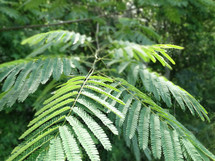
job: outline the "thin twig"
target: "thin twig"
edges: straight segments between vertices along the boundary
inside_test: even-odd
[[[33,28],[39,28],[44,27],[57,26],[61,25],[70,24],[78,22],[82,22],[95,20],[96,18],[105,17],[110,17],[116,15],[118,15],[117,12],[114,12],[114,13],[106,15],[105,14],[103,15],[98,16],[90,18],[80,19],[67,21],[63,21],[56,23],[47,24],[43,24],[27,25],[20,26],[10,27],[2,27],[0,30],[0,32],[11,31],[24,29]],[[125,10],[125,12],[127,12],[130,10]],[[130,9],[133,10],[135,9]]]
[[[97,23],[96,30],[96,36],[95,34],[97,48],[98,50],[100,48],[99,45],[98,35],[99,31],[99,23]]]
[[[63,21],[56,23],[49,24],[45,24],[29,25],[22,26],[10,27],[4,28],[4,26],[1,30],[0,28],[0,32],[7,31],[17,30],[31,28],[35,28],[46,27],[55,26],[74,23],[78,22],[89,21],[90,21],[95,18],[87,18],[85,19],[80,19],[68,21]]]
[[[97,62],[97,61],[101,60],[98,58],[98,54],[100,50],[99,45],[99,41],[97,36],[99,31],[99,26],[97,22],[97,27],[95,35],[96,35],[97,50],[95,52],[95,56],[94,54],[95,59],[92,65],[92,67],[88,73],[82,85],[81,86],[81,87],[76,98],[73,103],[72,107],[71,107],[69,112],[68,112],[67,116],[70,116],[74,107],[75,107],[76,103],[78,100],[83,90],[85,85],[89,79],[90,77],[94,72],[96,67],[95,66]],[[66,121],[65,119],[62,125],[63,126],[66,122]],[[58,132],[56,135],[57,137]]]

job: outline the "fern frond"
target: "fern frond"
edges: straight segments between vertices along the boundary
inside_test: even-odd
[[[197,150],[187,139],[183,138],[182,140],[181,138],[181,141],[183,144],[186,150],[190,156],[194,161],[201,161],[202,160],[201,156],[198,152]]]
[[[54,106],[48,110],[47,110],[37,117],[32,120],[29,124],[28,126],[30,126],[37,122],[51,113],[59,108],[63,106],[71,103],[74,102],[74,99],[68,99],[64,101],[63,101],[60,103]]]
[[[25,145],[20,147],[20,149],[16,151],[16,152],[11,155],[11,157],[9,157],[7,161],[11,161],[21,154],[23,152],[36,143],[38,143],[38,141],[51,133],[57,130],[59,128],[57,127],[54,128],[50,130],[49,130],[41,135],[37,137],[33,140],[29,142]],[[39,147],[42,146],[40,143]],[[27,157],[28,156],[24,156],[23,158]],[[33,152],[32,150],[31,153]]]
[[[135,85],[137,80],[138,80],[138,75],[139,77],[138,73],[139,75],[139,65],[135,64],[131,64],[130,70],[129,70],[127,78],[128,82],[132,85]]]
[[[118,131],[115,126],[114,126],[112,121],[103,113],[97,108],[98,106],[97,104],[96,107],[92,100],[85,98],[86,99],[80,98],[76,101],[81,104],[88,108],[90,111],[94,113],[97,118],[101,120],[103,124],[109,128],[113,134],[118,135]]]
[[[10,106],[14,104],[16,100],[23,102],[28,96],[36,91],[40,84],[44,84],[45,83],[49,80],[51,75],[52,75],[54,79],[58,80],[62,74],[63,70],[71,69],[77,68],[71,63],[63,64],[63,61],[67,61],[70,62],[75,61],[73,62],[78,61],[75,57],[67,57],[65,56],[61,57],[57,57],[52,56],[48,57],[40,57],[32,59],[26,59],[14,61],[7,63],[1,64],[0,67],[0,79],[3,83],[3,87],[2,88],[4,92],[3,95],[0,100],[1,106],[0,110],[2,110],[5,105]],[[54,64],[55,61],[60,62],[60,67],[61,65],[60,71],[56,71],[57,68]],[[68,76],[70,73],[67,72]]]
[[[168,113],[165,114],[167,115],[161,114],[159,114],[160,116],[161,117],[168,122],[169,125],[177,132],[178,138],[183,138],[187,141],[185,142],[189,142],[188,145],[192,146],[191,145],[196,149],[194,151],[198,150],[197,149],[202,153],[200,154],[206,158],[208,158],[207,157],[212,159],[213,161],[215,158],[215,156],[202,145],[189,130],[188,130],[179,122],[175,119],[175,117]],[[188,154],[191,152],[188,152],[183,144],[181,144],[181,148],[185,149],[184,152],[185,150]],[[190,157],[186,155],[186,153],[183,153],[183,154],[185,158]],[[197,155],[199,155],[198,152]],[[181,142],[181,139],[180,140]]]
[[[137,101],[135,101],[132,105],[128,115],[128,120],[127,125],[126,134],[130,139],[133,138],[134,134],[135,134],[139,118],[139,113],[141,109],[141,103]]]
[[[70,117],[65,118],[67,119],[67,120],[70,124],[74,130],[74,131],[78,138],[81,144],[84,148],[86,151],[88,155],[91,160],[99,161],[100,160],[99,155],[99,154],[95,145],[89,133],[88,132],[77,119],[70,116]]]
[[[148,147],[149,131],[150,114],[150,108],[146,108],[146,107],[142,109],[141,110],[139,122],[138,132],[139,134],[139,144],[140,148],[144,150]]]
[[[131,102],[132,104],[133,97],[134,96],[132,96],[128,94],[129,95],[125,95],[123,99],[124,102],[126,102],[125,106],[119,106],[119,110],[121,111],[124,116],[126,116],[129,109]],[[116,125],[120,127],[122,126],[125,119],[125,117],[123,118],[118,118],[117,116],[116,121]]]
[[[107,96],[112,99],[123,105],[125,105],[124,102],[113,96],[114,95],[109,94],[101,89],[102,88],[98,88],[94,86],[87,85],[84,87],[95,91],[102,94],[103,95]]]
[[[53,73],[53,77],[55,80],[59,80],[61,75],[63,71],[63,60],[62,62],[61,58],[57,58],[57,60],[56,58],[53,64],[54,68]]]
[[[94,100],[100,104],[106,107],[106,108],[114,113],[121,118],[124,118],[124,115],[117,109],[115,107],[104,101],[99,97],[91,93],[85,91],[81,93],[83,94],[82,95],[86,96]]]
[[[81,108],[75,107],[73,110],[73,112],[77,114],[85,123],[92,132],[99,140],[103,146],[106,150],[111,150],[112,147],[109,139],[102,128],[99,126],[97,122],[96,122],[83,110]]]
[[[168,126],[163,122],[161,122],[161,128],[162,140],[161,138],[162,142],[162,146],[165,159],[165,160],[169,161],[173,160],[177,160],[175,158],[174,152],[173,143],[170,133],[169,129],[165,126]]]
[[[119,58],[127,57],[129,61],[129,58],[133,58],[139,61],[139,59],[140,57],[143,61],[148,62],[151,60],[152,62],[156,62],[157,59],[163,66],[166,66],[171,69],[171,66],[164,60],[166,59],[170,61],[171,63],[175,64],[174,60],[166,53],[165,48],[170,48],[183,49],[183,48],[178,46],[166,44],[154,45],[150,45],[146,46],[126,41],[113,41],[112,43],[114,46],[113,50],[110,50],[110,53],[114,54]],[[120,65],[119,72],[120,73],[125,69],[129,62],[125,62]]]
[[[171,135],[173,145],[174,149],[173,147],[175,158],[175,160],[179,161],[183,161],[184,159],[183,160],[182,150],[180,144],[180,143],[177,132],[175,130],[170,133]]]
[[[155,72],[151,72],[147,69],[140,69],[139,71],[143,84],[148,91],[153,93],[156,99],[159,100],[161,95],[161,97],[165,103],[169,106],[172,104],[171,101],[170,92],[176,100],[182,109],[185,110],[185,107],[186,105],[193,115],[196,113],[197,113],[199,117],[203,120],[204,120],[204,117],[209,120],[206,110],[199,104],[197,100],[187,92],[183,89],[169,81],[165,78],[160,76],[156,73]]]
[[[61,140],[62,138],[63,147],[68,160],[70,161],[74,160],[81,161],[81,156],[79,148],[77,142],[74,137],[69,131],[67,126],[63,126],[59,128],[60,134]]]
[[[53,161],[55,160],[60,161],[64,161],[64,153],[61,141],[62,140],[58,137],[53,139],[50,141],[50,146],[48,154],[48,160],[52,160]]]
[[[14,150],[9,160],[30,158],[34,160],[39,157],[39,150],[44,151],[43,147],[49,151],[44,157],[49,160],[65,160],[66,157],[69,161],[73,159],[81,160],[81,152],[77,145],[80,143],[85,151],[86,151],[91,160],[100,160],[99,157],[98,152],[93,139],[95,135],[106,150],[111,150],[111,144],[109,139],[101,126],[95,121],[93,116],[95,116],[102,121],[104,125],[110,129],[114,134],[118,134],[117,130],[110,119],[104,114],[104,107],[108,108],[112,112],[122,117],[124,116],[118,109],[113,106],[107,101],[100,98],[103,96],[108,96],[109,100],[116,101],[123,106],[124,102],[110,93],[105,92],[108,87],[116,92],[121,91],[114,87],[109,87],[111,86],[105,82],[112,82],[112,80],[99,76],[93,76],[87,79],[83,76],[80,76],[73,78],[62,85],[55,91],[51,97],[44,101],[44,106],[34,115],[36,116],[29,124],[30,128],[21,135],[20,139],[25,139],[25,141],[16,148]],[[63,125],[68,121],[70,125]],[[89,133],[89,128],[93,132]],[[71,140],[72,144],[67,142]],[[55,148],[59,146],[60,150]],[[59,158],[56,156],[59,152]],[[38,140],[37,144],[34,140]],[[73,152],[71,148],[75,148]],[[95,81],[96,78],[99,81]]]
[[[62,108],[59,110],[58,110],[50,115],[44,119],[35,124],[21,135],[19,139],[22,139],[28,135],[33,131],[49,120],[53,118],[58,115],[59,115],[64,112],[70,110],[70,108],[71,107],[67,106],[63,108]]]
[[[128,65],[129,67],[130,62],[125,62],[121,63],[118,67],[118,72],[119,74],[123,72],[127,67]]]
[[[133,105],[136,100],[144,106],[145,106],[141,111],[139,116],[138,125],[137,124],[138,137],[140,149],[145,148],[146,150],[148,143],[148,135],[150,135],[150,140],[152,153],[155,158],[160,159],[163,152],[165,160],[172,160],[179,159],[177,160],[189,159],[190,155],[196,155],[196,151],[195,153],[188,152],[184,145],[180,143],[180,139],[186,139],[189,145],[193,147],[198,153],[203,158],[209,159],[208,158],[214,159],[214,155],[207,150],[194,136],[190,131],[189,131],[170,114],[164,109],[159,106],[143,93],[133,86],[124,80],[116,78],[121,82],[122,87],[126,88],[124,95],[124,99],[128,100],[129,95],[133,97],[135,101],[129,103]],[[127,128],[130,127],[129,115],[131,115],[133,109],[131,106],[125,114],[125,120],[123,126],[123,135],[127,146],[130,148],[131,140],[127,134]],[[121,105],[119,107],[120,111],[122,110]],[[150,130],[148,129],[150,125]],[[143,138],[145,138],[144,143]]]
[[[152,114],[150,120],[150,126],[151,134],[150,136],[151,140],[152,152],[154,157],[158,159],[160,159],[161,155],[161,138],[160,123],[159,117],[156,115]]]
[[[55,46],[60,44],[64,45],[62,44],[68,43],[60,48],[63,50],[64,50],[70,46],[75,46],[76,48],[80,45],[83,45],[90,42],[91,40],[91,38],[84,35],[81,35],[78,33],[68,31],[60,30],[55,30],[57,31],[52,31],[45,33],[41,33],[28,38],[22,41],[22,44],[30,44],[28,45],[33,46],[39,44],[40,44],[40,47],[36,48],[29,56],[29,57],[33,57],[39,54],[40,54],[50,47],[53,46]],[[58,68],[57,70],[59,70]]]

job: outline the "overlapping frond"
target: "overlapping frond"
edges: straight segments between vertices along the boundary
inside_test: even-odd
[[[29,56],[29,57],[33,57],[37,55],[42,53],[50,47],[52,46],[56,46],[60,44],[62,45],[60,49],[60,51],[63,51],[69,47],[72,46],[72,49],[75,50],[78,46],[82,45],[82,46],[90,42],[91,40],[91,38],[86,36],[87,35],[81,35],[72,31],[56,30],[57,31],[52,31],[44,33],[41,33],[28,38],[22,41],[22,44],[28,44],[31,46],[38,45],[39,43],[39,47],[36,48]]]
[[[159,101],[162,99],[168,107],[172,107],[172,98],[174,98],[182,110],[185,111],[187,107],[188,108],[192,115],[196,115],[200,117],[204,122],[205,118],[209,121],[209,119],[207,115],[207,112],[201,104],[191,95],[186,91],[173,83],[166,78],[162,76],[155,72],[151,72],[144,64],[140,63],[132,63],[130,62],[124,69],[123,67],[123,72],[125,69],[128,74],[127,78],[128,82],[132,85],[135,85],[138,80],[140,79],[142,83],[142,84],[145,88],[145,90],[153,94],[156,100]],[[121,63],[120,67],[124,63]],[[119,69],[118,72],[120,71]]]
[[[81,160],[81,149],[84,149],[91,160],[99,160],[99,154],[94,139],[91,135],[94,135],[106,150],[111,150],[112,146],[108,137],[101,126],[96,120],[98,119],[115,134],[119,134],[116,128],[108,118],[104,112],[106,108],[118,116],[123,118],[124,116],[119,110],[108,102],[101,99],[102,95],[109,97],[107,98],[115,101],[120,104],[124,105],[123,101],[122,101],[106,91],[110,83],[114,81],[111,79],[99,76],[90,76],[87,80],[85,76],[79,76],[71,79],[64,84],[58,87],[61,87],[55,91],[53,96],[48,99],[44,102],[45,105],[35,114],[35,118],[29,123],[29,129],[23,133],[20,139],[25,139],[25,141],[16,148],[14,150],[8,160],[20,160],[28,158],[40,157],[36,150],[43,150],[43,144],[45,149],[49,149],[45,156],[50,160],[59,160],[67,158],[69,160]],[[120,91],[116,88],[111,86],[111,90]]]
[[[159,101],[162,99],[168,107],[172,107],[172,101],[171,97],[173,97],[180,106],[182,110],[188,108],[192,115],[196,115],[200,117],[204,122],[205,118],[209,121],[209,119],[207,115],[207,111],[201,106],[197,100],[186,91],[165,78],[161,76],[155,72],[151,72],[140,60],[141,57],[147,64],[150,60],[154,62],[158,60],[165,66],[170,67],[165,59],[174,64],[174,60],[168,55],[165,49],[171,48],[182,49],[181,47],[173,45],[166,44],[145,46],[129,42],[119,41],[113,41],[114,48],[109,51],[114,55],[115,59],[106,63],[110,66],[115,63],[118,63],[118,73],[122,73],[123,71],[127,72],[127,80],[131,85],[135,85],[139,78],[141,79],[143,85],[147,91],[153,93],[154,97]]]
[[[186,106],[190,111],[192,115],[198,114],[197,115],[203,120],[205,120],[204,117],[209,120],[206,110],[201,106],[197,100],[186,91],[180,87],[174,84],[168,80],[164,77],[160,76],[156,73],[155,72],[151,72],[147,69],[145,68],[139,68],[139,74],[141,79],[144,86],[147,91],[152,92],[157,100],[160,100],[160,97],[167,105],[167,106],[171,107],[172,104],[171,99],[171,94],[173,97],[177,102],[183,111],[184,111]]]
[[[53,56],[47,57],[40,57],[32,59],[26,59],[14,61],[6,63],[0,65],[0,80],[3,84],[2,88],[3,92],[0,97],[0,103],[1,105],[0,110],[3,110],[4,105],[11,106],[15,103],[16,100],[23,102],[28,96],[36,91],[40,84],[45,84],[52,76],[54,80],[59,80],[62,75],[68,76],[73,73],[77,73],[77,69],[81,71],[83,67],[80,64],[78,57],[58,56],[59,57]]]
[[[167,61],[164,59],[166,59],[172,63],[173,64],[175,64],[174,60],[168,55],[165,49],[171,48],[182,49],[184,48],[174,45],[167,44],[149,45],[142,45],[126,41],[113,41],[112,43],[114,47],[113,48],[110,52],[111,53],[117,58],[127,58],[127,62],[125,61],[120,65],[119,69],[119,73],[123,71],[131,62],[130,61],[131,58],[133,58],[138,61],[141,59],[146,63],[151,61],[155,63],[157,60],[164,66],[166,66],[171,69],[171,67]],[[116,60],[114,60],[108,63],[108,65],[110,65],[118,61]]]
[[[128,147],[132,147],[130,139],[133,139],[137,134],[138,138],[139,149],[144,150],[151,149],[154,158],[160,159],[163,153],[165,160],[169,161],[176,160],[182,160],[190,158],[190,157],[194,160],[206,160],[210,159],[214,160],[215,156],[211,153],[196,139],[194,135],[190,132],[170,114],[151,100],[149,101],[150,98],[146,96],[140,91],[125,81],[126,80],[119,79],[122,83],[122,85],[129,90],[123,94],[128,98],[128,92],[132,95],[132,101],[129,101],[130,106],[128,112],[124,113],[125,119],[123,126],[123,134]],[[123,114],[123,109],[119,107],[120,110]],[[120,127],[119,125],[116,119],[116,124]]]

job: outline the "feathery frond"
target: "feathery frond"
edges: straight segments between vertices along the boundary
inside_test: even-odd
[[[210,158],[213,160],[215,156],[206,149],[194,136],[191,132],[190,132],[170,114],[160,107],[132,85],[121,79],[118,79],[127,90],[128,93],[132,93],[134,97],[132,101],[128,104],[132,104],[129,109],[125,114],[125,122],[123,126],[123,132],[124,138],[128,146],[130,147],[130,139],[128,133],[128,129],[130,129],[133,120],[138,120],[137,129],[133,128],[132,134],[138,132],[138,140],[139,148],[144,150],[151,147],[152,153],[155,158],[160,159],[163,152],[165,160],[169,161],[176,160],[181,160],[188,159],[190,155],[195,161],[200,157],[207,160]],[[139,112],[137,101],[141,104],[140,115],[136,115],[134,112],[137,108]],[[182,139],[186,140],[185,146],[183,141],[180,140]],[[151,143],[150,147],[147,143]],[[185,152],[181,149],[185,148]],[[148,137],[150,134],[150,138]]]
[[[76,71],[79,67],[74,64],[79,62],[79,57],[71,57],[63,56],[61,57],[51,56],[48,57],[41,57],[30,59],[26,59],[14,61],[6,63],[0,65],[0,82],[3,82],[3,88],[2,86],[3,91],[2,96],[0,100],[1,106],[0,111],[5,106],[3,105],[12,106],[16,100],[23,102],[28,96],[36,91],[40,84],[45,84],[49,80],[52,75],[55,80],[59,80],[62,74],[68,76]]]
[[[48,154],[48,160],[55,160],[64,161],[64,153],[60,138],[58,137],[53,139],[50,141],[50,146]]]
[[[148,146],[149,131],[150,113],[150,108],[145,108],[141,109],[141,110],[139,122],[138,133],[139,131],[139,143],[140,149],[141,149],[145,150]]]
[[[171,104],[172,106],[170,92],[174,98],[175,98],[177,102],[184,111],[186,105],[190,111],[194,116],[195,114],[196,113],[203,121],[204,119],[204,117],[209,120],[206,110],[200,105],[196,99],[183,89],[169,81],[164,77],[160,76],[156,73],[155,72],[151,72],[147,69],[140,68],[139,73],[143,83],[147,91],[152,92],[157,100],[160,100],[160,96],[164,102],[165,102],[170,108]]]
[[[55,30],[57,31],[52,31],[45,33],[41,33],[28,38],[22,41],[22,44],[28,44],[31,46],[33,46],[38,44],[41,46],[37,48],[27,57],[33,57],[38,55],[42,53],[50,47],[52,46],[56,46],[60,44],[62,45],[61,48],[62,51],[66,49],[71,46],[74,46],[71,48],[75,49],[79,46],[90,42],[91,40],[91,38],[86,36],[87,35],[81,35],[78,33],[68,31],[60,30]],[[66,46],[65,44],[66,42]]]
[[[62,140],[63,146],[67,159],[70,161],[74,160],[81,161],[81,156],[79,148],[77,142],[74,137],[69,131],[67,127],[68,126],[63,126],[59,128],[60,136]]]
[[[178,49],[182,49],[184,48],[174,45],[167,44],[151,45],[141,45],[134,43],[126,41],[114,41],[111,43],[115,46],[114,47],[110,52],[111,53],[117,58],[124,58],[124,57],[128,59],[133,58],[137,60],[138,62],[141,58],[144,62],[149,62],[151,61],[155,63],[157,59],[163,66],[166,66],[171,69],[171,67],[167,62],[165,59],[169,60],[172,64],[175,64],[174,60],[167,54],[165,49],[172,48]],[[123,62],[121,65],[119,72],[120,73],[125,69],[129,62]]]
[[[52,160],[60,160],[66,158],[70,160],[74,159],[81,160],[81,152],[78,144],[79,142],[91,160],[100,160],[98,151],[88,129],[90,129],[93,135],[97,137],[106,150],[111,150],[111,144],[109,139],[100,125],[94,120],[95,116],[99,118],[114,134],[118,134],[117,129],[104,113],[104,107],[108,108],[110,111],[123,118],[123,114],[108,102],[99,98],[103,95],[106,96],[110,99],[116,101],[120,104],[124,105],[124,102],[112,95],[105,92],[108,87],[110,87],[107,83],[113,81],[111,79],[99,76],[92,76],[87,79],[83,76],[79,76],[71,79],[62,85],[55,91],[53,96],[48,99],[44,102],[45,106],[40,109],[35,115],[36,116],[29,124],[29,128],[19,139],[25,139],[24,143],[17,147],[13,152],[11,156],[8,160],[11,160],[21,158],[26,158],[30,155],[36,155],[37,148],[41,150],[43,144],[47,144],[49,151],[47,157]],[[110,90],[120,91],[116,88],[111,87]],[[41,144],[36,145],[38,140],[41,140]],[[50,135],[49,139],[45,139],[47,135]],[[99,84],[96,80],[102,81]],[[59,149],[55,149],[59,146]],[[26,153],[22,152],[26,151]],[[55,157],[57,158],[50,158]]]

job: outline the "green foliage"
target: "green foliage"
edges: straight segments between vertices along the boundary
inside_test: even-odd
[[[55,80],[59,80],[62,74],[66,76],[70,76],[72,69],[74,73],[79,67],[79,57],[64,57],[66,56],[58,57],[54,56],[44,57],[26,59],[14,61],[7,63],[1,64],[0,69],[1,70],[0,77],[0,82],[4,82],[2,88],[4,92],[2,93],[0,102],[1,104],[1,110],[6,103],[8,106],[12,106],[16,100],[23,102],[28,96],[30,94],[34,93],[37,89],[40,84],[45,84],[49,80],[52,75]]]
[[[184,111],[188,109],[192,115],[200,117],[202,121],[210,121],[208,114],[204,107],[189,93],[168,79],[162,76],[165,69],[165,76],[172,67],[170,63],[174,65],[178,62],[177,54],[172,55],[172,51],[182,53],[189,48],[193,49],[192,45],[178,42],[175,38],[179,35],[186,40],[186,34],[176,32],[176,28],[180,31],[201,25],[198,21],[214,12],[212,1],[189,1],[185,0],[175,1],[165,0],[159,1],[120,1],[108,0],[103,2],[94,0],[90,1],[76,1],[69,3],[64,0],[47,1],[43,0],[35,1],[31,0],[14,2],[7,2],[0,0],[1,25],[14,25],[9,20],[14,20],[18,24],[46,24],[41,26],[50,28],[33,29],[41,25],[26,26],[22,28],[33,28],[24,30],[15,35],[24,39],[21,44],[32,46],[33,52],[28,46],[20,47],[20,38],[10,42],[13,38],[13,31],[0,35],[3,39],[0,51],[4,51],[2,61],[7,63],[0,64],[0,85],[2,89],[0,96],[0,110],[15,110],[18,101],[23,103],[21,110],[26,110],[25,106],[34,106],[35,115],[28,125],[28,129],[20,136],[20,143],[11,153],[7,160],[118,160],[123,159],[150,160],[155,159],[171,161],[176,160],[215,160],[215,157],[185,126],[182,116],[189,114]],[[195,18],[193,8],[203,6],[199,12],[205,15]],[[11,57],[18,59],[8,62],[11,58],[7,53],[23,52],[31,54],[15,55]],[[132,150],[123,157],[117,146],[121,150]],[[194,26],[188,23],[190,16],[198,25]],[[184,51],[181,46],[171,45],[172,43],[179,44],[186,47]],[[4,45],[10,43],[12,47],[8,49]],[[56,25],[61,25],[56,30]],[[177,24],[183,24],[180,28]],[[30,101],[30,105],[24,103]],[[161,42],[167,44],[156,44]],[[131,158],[130,152],[134,154]]]
[[[89,43],[91,39],[90,37],[86,37],[85,35],[81,35],[78,33],[66,31],[62,31],[61,30],[57,31],[52,31],[45,33],[38,34],[22,41],[22,44],[28,44],[31,46],[36,45],[40,45],[27,57],[33,57],[38,55],[44,52],[44,51],[52,46],[57,46],[62,44],[64,45],[60,48],[60,52],[61,52],[65,50],[69,47],[72,46],[72,50],[74,50],[80,45],[84,46],[82,45],[85,43]]]
[[[95,79],[100,80],[102,85],[107,81],[112,81],[111,79],[107,79],[103,77],[99,76],[92,76],[86,79],[87,78],[83,76],[79,76],[71,79],[60,88],[54,92],[54,95],[45,101],[45,106],[40,109],[36,114],[35,119],[30,122],[29,126],[31,126],[19,139],[27,138],[23,145],[19,146],[14,151],[11,156],[8,160],[19,159],[23,159],[30,155],[34,155],[34,150],[38,148],[47,142],[47,140],[43,138],[50,136],[50,149],[48,153],[48,158],[52,157],[52,154],[55,155],[54,153],[59,153],[59,157],[65,154],[65,155],[70,158],[75,154],[66,154],[66,153],[70,151],[67,146],[64,153],[62,148],[56,150],[55,146],[63,144],[63,145],[67,144],[70,139],[65,138],[65,133],[62,139],[55,139],[55,135],[59,135],[58,129],[65,129],[64,131],[68,128],[74,130],[75,135],[80,143],[87,153],[91,160],[99,160],[98,152],[95,146],[95,144],[90,135],[86,129],[81,122],[74,118],[69,115],[73,112],[78,118],[82,119],[87,126],[102,144],[106,150],[111,150],[111,145],[109,140],[103,129],[101,127],[85,110],[91,110],[91,112],[95,111],[96,114],[92,113],[90,114],[98,115],[99,112],[102,116],[102,112],[97,107],[94,111],[89,104],[83,108],[84,102],[80,107],[74,103],[79,102],[79,97],[82,98],[82,102],[86,101],[86,97],[90,98],[92,104],[98,103],[106,107],[117,115],[123,118],[123,116],[116,108],[112,106],[107,102],[99,98],[99,95],[105,95],[109,98],[115,100],[121,104],[125,104],[123,102],[111,95],[102,90],[102,88],[107,88],[92,83],[95,81],[89,81]],[[67,130],[67,134],[72,138],[72,134]],[[71,126],[64,125],[67,120]],[[22,153],[27,150],[27,154],[23,156]],[[42,141],[40,145],[36,145],[38,141]],[[60,130],[60,134],[64,132]],[[27,149],[32,148],[32,151]],[[75,142],[74,138],[71,139]],[[90,86],[87,84],[93,84]],[[75,148],[77,149],[77,145]],[[81,157],[77,155],[77,157]],[[94,86],[97,85],[98,87]]]

